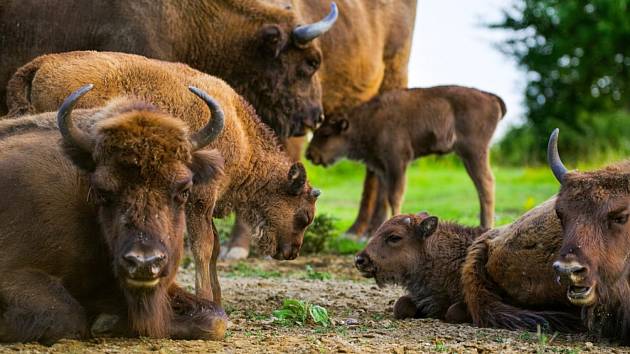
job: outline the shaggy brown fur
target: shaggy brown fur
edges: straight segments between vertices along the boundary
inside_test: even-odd
[[[223,81],[190,68],[186,65],[170,63],[122,53],[70,52],[39,57],[19,70],[16,77],[31,71],[29,103],[24,109],[30,112],[41,112],[53,110],[69,92],[87,83],[94,83],[94,89],[80,100],[77,107],[97,107],[116,96],[132,96],[154,104],[184,122],[192,129],[197,130],[209,120],[209,111],[205,104],[188,91],[187,86],[192,85],[202,89],[218,101],[225,113],[225,126],[223,131],[210,147],[218,149],[225,159],[225,175],[216,182],[217,188],[194,188],[192,197],[188,205],[187,225],[194,250],[212,250],[211,216],[226,216],[230,211],[237,211],[247,224],[253,227],[256,240],[261,251],[278,259],[292,259],[297,257],[306,227],[311,223],[315,212],[316,194],[306,181],[306,173],[301,163],[293,163],[280,148],[273,133],[260,121],[251,107]],[[197,256],[197,289],[206,296],[212,294],[211,289],[218,288],[214,266],[208,263],[210,253]],[[8,124],[16,128],[14,122]],[[34,123],[25,121],[28,126]]]
[[[399,214],[405,188],[405,174],[408,164],[417,158],[431,154],[444,154],[454,151],[462,160],[478,191],[481,212],[480,217],[482,227],[493,226],[494,210],[494,180],[489,163],[489,144],[496,126],[505,113],[505,106],[499,97],[474,89],[456,86],[439,86],[425,89],[392,90],[383,94],[341,116],[329,117],[323,126],[317,130],[307,151],[307,157],[316,164],[329,165],[342,157],[362,161],[379,176],[383,190],[394,216]]]
[[[143,103],[131,101],[117,101],[102,110],[82,113],[99,120],[86,134],[93,148],[89,151],[65,137],[60,148],[58,131],[48,130],[12,131],[0,140],[0,187],[3,197],[0,204],[0,251],[0,341],[38,341],[49,344],[61,338],[83,338],[89,336],[89,329],[96,316],[103,312],[120,317],[123,335],[207,339],[218,339],[224,336],[227,319],[222,309],[214,303],[185,293],[174,282],[183,247],[183,239],[186,222],[184,205],[192,185],[206,185],[221,175],[223,160],[216,150],[193,150],[185,124]],[[52,120],[55,115],[51,113],[38,118]]]
[[[466,251],[475,238],[486,230],[481,228],[470,228],[447,222],[441,222],[425,213],[399,215],[385,222],[378,230],[365,249],[357,255],[355,264],[364,276],[374,278],[379,286],[387,284],[396,284],[404,286],[408,293],[397,301],[394,307],[394,317],[399,318],[413,317],[418,318],[428,317],[444,319],[451,322],[463,322],[469,317],[464,309],[463,313],[457,308],[463,301],[460,278],[460,270],[466,255]]]
[[[559,273],[568,283],[567,296],[572,303],[583,307],[583,315],[586,324],[591,332],[600,336],[620,340],[626,344],[630,343],[630,277],[630,225],[628,221],[630,213],[630,161],[624,161],[593,172],[569,172],[564,176],[555,207],[562,224],[562,245],[555,266],[558,270],[563,266],[572,268],[570,272]]]
[[[477,239],[469,249],[462,271],[462,278],[464,297],[475,325],[482,327],[496,327],[517,330],[536,330],[538,325],[560,331],[570,332],[582,330],[578,309],[572,306],[566,298],[563,286],[557,282],[551,266],[562,241],[560,225],[553,211],[554,198],[533,209],[511,224],[497,229],[490,230]]]

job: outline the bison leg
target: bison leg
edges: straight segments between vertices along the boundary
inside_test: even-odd
[[[248,257],[250,248],[251,238],[251,230],[237,211],[234,225],[231,234],[227,250],[223,257],[225,259],[244,259]]]
[[[415,318],[418,310],[415,304],[409,295],[402,296],[395,302],[393,310],[394,316],[397,319]]]
[[[406,185],[406,169],[404,165],[400,165],[398,166],[394,166],[386,171],[386,179],[385,183],[387,190],[387,196],[388,200],[393,216],[400,214],[403,199]]]
[[[387,189],[385,184],[379,181],[378,186],[378,190],[377,197],[372,217],[371,216],[369,227],[366,233],[367,236],[374,234],[379,227],[387,220],[388,216],[388,210]]]
[[[492,228],[494,224],[494,178],[490,166],[488,150],[486,149],[479,153],[468,153],[462,154],[462,159],[467,171],[477,190],[480,206],[480,223],[483,228]]]
[[[213,291],[213,299],[216,304],[221,305],[221,289],[218,276],[217,267],[217,263],[220,253],[220,245],[219,234],[213,221],[212,224],[212,228],[214,236],[214,245],[210,262],[210,267],[211,287]]]
[[[213,302],[190,294],[174,284],[169,289],[169,295],[173,312],[173,317],[170,328],[171,330],[170,337],[174,339],[196,339],[219,340],[224,338],[225,333],[227,326],[227,317],[224,311],[220,306]]]
[[[445,315],[445,321],[449,323],[467,323],[473,321],[469,313],[468,309],[466,305],[462,300],[451,305],[448,309]]]
[[[78,301],[71,296],[58,279],[36,270],[22,270],[4,274],[0,286],[0,306],[3,310],[0,316],[0,342],[24,342],[37,341],[46,345],[50,345],[62,338],[85,338],[88,333],[88,326],[85,311]]]
[[[375,209],[375,205],[377,201],[379,185],[379,181],[375,173],[368,168],[366,168],[366,173],[359,211],[356,219],[351,227],[346,232],[347,234],[358,235],[363,235],[368,229],[370,220],[371,220]]]
[[[193,257],[195,262],[195,278],[196,294],[201,297],[207,299],[213,299],[213,295],[210,264],[214,246],[214,237],[219,237],[213,233],[212,224],[212,214],[215,199],[211,196],[198,190],[196,198],[187,204],[187,225]]]

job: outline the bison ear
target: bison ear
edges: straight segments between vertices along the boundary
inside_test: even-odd
[[[287,40],[287,36],[278,25],[266,25],[261,29],[259,33],[261,44],[261,48],[264,52],[270,54],[273,58],[277,58],[280,52],[285,45]]]
[[[289,187],[288,192],[292,195],[299,195],[303,189],[306,183],[306,171],[302,163],[296,162],[290,167],[288,175]]]
[[[427,238],[433,234],[436,230],[438,225],[438,218],[434,216],[430,216],[421,221],[422,222],[415,227],[416,233],[417,236],[423,238]]]
[[[221,154],[216,150],[199,150],[192,153],[192,160],[189,167],[193,173],[193,184],[196,185],[203,184],[215,179],[223,175],[224,160]]]
[[[73,144],[66,143],[66,141],[62,141],[61,143],[64,153],[72,162],[76,166],[82,170],[89,172],[93,172],[96,168],[96,164],[91,154],[85,150]]]

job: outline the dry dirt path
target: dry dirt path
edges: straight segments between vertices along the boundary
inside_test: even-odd
[[[353,269],[351,257],[324,256],[320,257],[301,257],[291,263],[256,259],[234,263],[225,262],[220,265],[224,304],[231,320],[226,338],[221,342],[102,338],[88,341],[62,341],[50,347],[33,344],[0,345],[0,352],[119,353],[143,353],[147,352],[172,353],[216,352],[239,353],[289,352],[294,353],[415,353],[426,352],[449,353],[535,353],[539,352],[560,353],[598,352],[613,353],[630,353],[630,347],[622,347],[595,341],[584,336],[558,336],[549,344],[544,344],[535,333],[475,328],[467,325],[453,325],[434,320],[394,320],[391,314],[394,300],[403,293],[399,288],[378,289],[373,282],[361,278]],[[271,322],[271,312],[281,307],[282,301],[288,298],[301,299],[327,308],[334,322],[334,326],[327,328],[312,326],[284,326]],[[180,282],[190,286],[194,271],[190,268],[181,270]],[[325,280],[315,280],[311,278],[328,274],[307,272],[307,264],[315,271],[329,273],[333,278]]]

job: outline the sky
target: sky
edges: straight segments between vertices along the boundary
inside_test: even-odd
[[[498,21],[501,17],[501,10],[507,8],[512,4],[512,0],[418,0],[417,14],[409,70],[409,87],[425,87],[446,84],[454,84],[474,87],[497,94],[503,98],[507,107],[507,114],[500,123],[494,138],[495,141],[503,135],[510,124],[520,124],[524,112],[522,95],[525,85],[525,74],[512,59],[500,52],[495,46],[508,36],[507,32],[487,29],[483,24]]]

